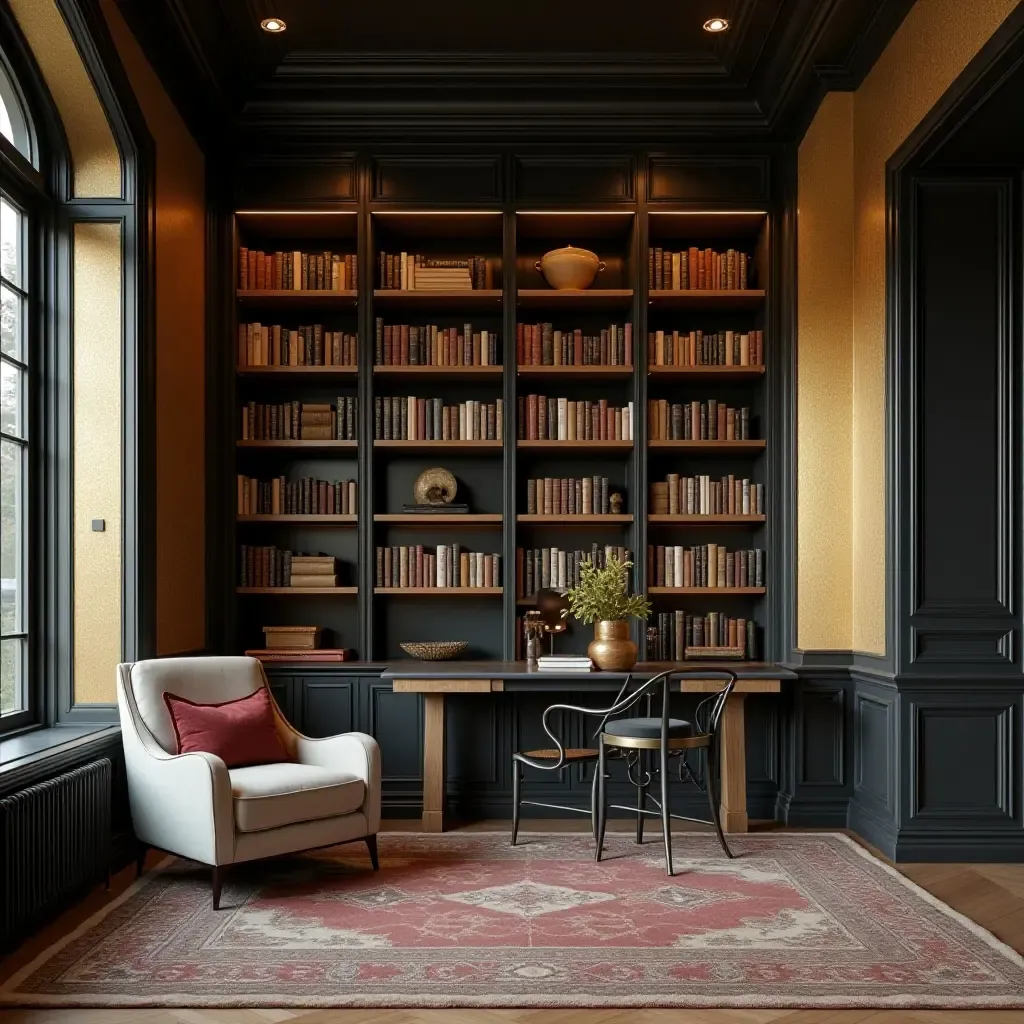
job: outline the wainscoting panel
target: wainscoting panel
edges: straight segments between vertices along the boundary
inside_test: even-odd
[[[415,156],[386,156],[377,159],[374,166],[373,197],[376,201],[402,201],[423,200],[433,203],[447,203],[463,206],[475,203],[495,203],[501,200],[503,191],[502,174],[502,158],[498,156],[439,156],[419,155]]]
[[[581,199],[589,201],[630,201],[634,199],[635,164],[631,156],[615,154],[611,155],[565,156],[521,156],[516,161],[516,198],[520,205],[532,202],[543,203],[571,200],[578,203]]]
[[[651,201],[682,201],[693,202],[714,200],[767,201],[771,192],[770,159],[758,156],[714,157],[663,155],[651,155],[648,160],[648,194]]]

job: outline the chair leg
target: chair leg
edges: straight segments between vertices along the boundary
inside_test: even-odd
[[[599,757],[596,769],[597,773],[597,782],[596,786],[597,794],[597,822],[596,849],[596,861],[601,860],[606,824],[606,804],[605,755],[606,749],[602,733],[599,737]]]
[[[598,830],[597,817],[598,819],[597,804],[598,767],[595,762],[591,790],[591,817],[592,835],[596,844]]]
[[[148,847],[144,844],[140,844],[138,850],[136,860],[136,878],[140,878],[144,871],[145,860],[148,852]]]
[[[661,810],[667,874],[672,878],[673,875],[671,836],[671,823],[669,798],[668,748],[663,745],[660,749]]]
[[[721,826],[719,805],[714,786],[713,766],[709,748],[706,764],[706,774],[705,787],[709,802],[711,815],[719,841],[727,857],[731,859],[735,857],[727,843]]]
[[[642,750],[638,757],[637,765],[638,777],[641,781],[637,786],[637,801],[636,844],[643,844],[644,823],[646,804],[647,787],[645,769],[645,759]]]
[[[220,905],[224,868],[221,866],[212,866],[212,898],[214,911],[219,911]]]
[[[377,841],[377,834],[366,836],[365,840],[368,850],[371,862],[372,868],[375,872],[379,870],[379,863]]]
[[[518,761],[513,761],[513,775],[512,779],[513,787],[512,799],[513,799],[511,840],[511,845],[516,846],[520,819],[521,789],[521,769]]]

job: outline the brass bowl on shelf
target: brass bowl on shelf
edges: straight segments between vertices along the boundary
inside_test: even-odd
[[[589,287],[598,273],[605,269],[605,265],[593,251],[574,247],[570,245],[559,249],[549,251],[533,266],[541,272],[548,284],[555,290],[574,289],[585,289]]]
[[[403,650],[412,657],[420,660],[435,661],[448,660],[456,657],[465,651],[469,645],[467,641],[436,641],[432,642],[404,642],[399,645]]]

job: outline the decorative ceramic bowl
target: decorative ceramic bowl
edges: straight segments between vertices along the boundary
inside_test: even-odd
[[[421,660],[436,661],[452,659],[465,651],[469,645],[467,641],[439,641],[435,642],[406,642],[399,645],[410,656]]]
[[[541,272],[550,286],[556,290],[571,289],[585,289],[589,287],[598,273],[605,269],[605,265],[594,252],[571,246],[550,251],[535,263],[535,268]]]

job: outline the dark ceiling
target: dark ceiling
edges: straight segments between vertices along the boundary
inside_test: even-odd
[[[207,140],[229,139],[285,149],[298,136],[394,139],[422,136],[491,139],[528,132],[536,138],[632,136],[649,142],[701,136],[783,138],[801,130],[826,88],[854,88],[912,5],[914,0],[655,0],[636,5],[623,0],[201,0],[115,0],[189,121]],[[260,31],[259,21],[271,14],[285,19],[288,31],[276,36]],[[703,22],[714,15],[731,18],[730,31],[714,36],[702,30]]]

